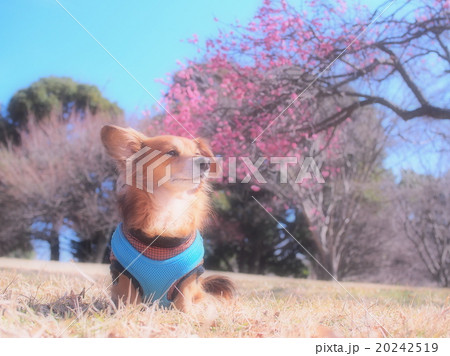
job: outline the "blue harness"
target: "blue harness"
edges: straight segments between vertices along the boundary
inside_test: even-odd
[[[122,231],[122,222],[117,227],[112,237],[111,244],[112,252],[118,261],[139,283],[141,288],[143,300],[147,302],[159,301],[159,304],[164,307],[169,307],[171,302],[168,298],[168,292],[172,286],[196,269],[203,262],[204,251],[203,240],[198,230],[194,241],[186,250],[171,258],[164,260],[154,260],[147,257],[142,254],[133,247],[124,235]]]

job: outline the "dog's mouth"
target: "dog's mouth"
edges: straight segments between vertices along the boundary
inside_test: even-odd
[[[187,177],[174,177],[169,180],[173,184],[181,186],[179,187],[184,187],[183,190],[186,189],[185,192],[189,194],[195,194],[202,189],[206,181],[208,176],[204,173],[203,172],[199,175],[200,176],[195,178],[193,177],[185,178]]]
[[[173,183],[186,183],[199,184],[199,182],[195,182],[193,178],[173,178],[169,180]],[[201,181],[203,180],[201,177]]]
[[[202,182],[208,178],[208,174],[205,172],[201,172],[198,177],[173,177],[169,180],[172,182],[190,182],[194,184],[198,184]]]
[[[180,181],[192,181],[192,178],[171,178],[170,180],[173,182]]]

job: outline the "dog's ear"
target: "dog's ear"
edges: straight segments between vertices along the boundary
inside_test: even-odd
[[[101,131],[101,139],[109,155],[119,162],[125,161],[130,156],[138,151],[142,148],[143,140],[147,137],[132,128],[123,128],[112,125],[105,125]]]
[[[218,164],[216,159],[210,147],[209,141],[203,138],[196,138],[197,144],[202,155],[202,156],[210,158],[210,173],[214,176],[220,174],[221,170],[220,165]]]
[[[207,157],[212,157],[214,156],[210,147],[210,145],[208,141],[206,139],[202,138],[196,138],[197,144],[198,147],[202,156]]]

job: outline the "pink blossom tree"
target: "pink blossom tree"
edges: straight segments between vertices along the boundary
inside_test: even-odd
[[[164,102],[172,115],[163,116],[161,122],[165,132],[180,135],[197,135],[209,138],[214,152],[225,158],[224,171],[226,183],[230,157],[248,157],[254,163],[260,156],[267,159],[259,165],[261,172],[269,174],[268,184],[259,186],[253,181],[253,189],[267,189],[276,194],[273,203],[282,206],[287,202],[301,208],[318,231],[330,231],[325,219],[317,218],[322,206],[305,206],[305,202],[323,194],[322,186],[310,181],[303,183],[303,190],[296,184],[291,184],[280,194],[279,174],[271,174],[270,157],[292,157],[301,163],[306,156],[314,156],[327,180],[340,178],[339,155],[345,142],[342,129],[345,122],[363,115],[362,107],[376,105],[406,120],[425,116],[438,120],[450,120],[450,109],[445,105],[448,94],[438,85],[429,85],[438,82],[445,85],[450,57],[446,42],[450,27],[449,19],[450,1],[419,2],[417,6],[407,2],[399,4],[388,2],[373,12],[358,4],[348,8],[345,1],[327,2],[308,1],[300,8],[290,5],[285,1],[274,2],[266,0],[248,24],[235,23],[220,31],[216,38],[208,39],[203,46],[195,35],[190,41],[204,54],[202,59],[189,62],[167,81],[168,89]],[[237,168],[238,178],[242,179],[249,171],[248,166],[241,164]],[[339,268],[335,259],[326,263],[337,277]],[[390,89],[393,83],[400,88],[401,97]],[[327,248],[318,240],[318,249]]]
[[[343,0],[336,3],[308,1],[301,10],[290,5],[286,1],[273,2],[267,0],[247,25],[233,24],[228,31],[221,30],[216,38],[207,40],[203,48],[195,35],[190,41],[205,53],[202,60],[188,63],[187,67],[180,70],[170,85],[166,103],[187,131],[214,136],[214,144],[219,147],[221,141],[226,142],[227,152],[256,149],[283,152],[292,148],[292,141],[300,142],[304,135],[322,131],[341,123],[359,107],[380,104],[405,120],[426,116],[437,119],[450,119],[450,112],[443,87],[448,80],[449,51],[447,43],[450,27],[449,21],[450,1],[418,2],[418,7],[407,2],[390,6],[389,1],[371,14],[363,5],[349,8]],[[314,115],[324,100],[336,101],[336,108],[326,115]],[[393,83],[399,85],[404,94],[399,103],[390,98],[395,94],[389,88]],[[184,130],[169,117],[165,125],[169,131],[185,134]],[[248,145],[269,126],[269,131],[254,145]],[[229,146],[230,142],[236,142],[237,147]]]

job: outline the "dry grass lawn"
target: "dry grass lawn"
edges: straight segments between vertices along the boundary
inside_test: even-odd
[[[238,285],[238,296],[233,303],[218,303],[216,307],[206,310],[202,307],[190,315],[173,310],[161,310],[154,306],[126,306],[115,310],[108,298],[107,288],[110,282],[108,266],[100,265],[31,261],[0,258],[0,337],[213,337],[310,337],[314,336],[367,337],[450,337],[450,289],[419,288],[353,283],[342,283],[357,300],[353,299],[338,283],[275,277],[238,274],[228,274]]]

